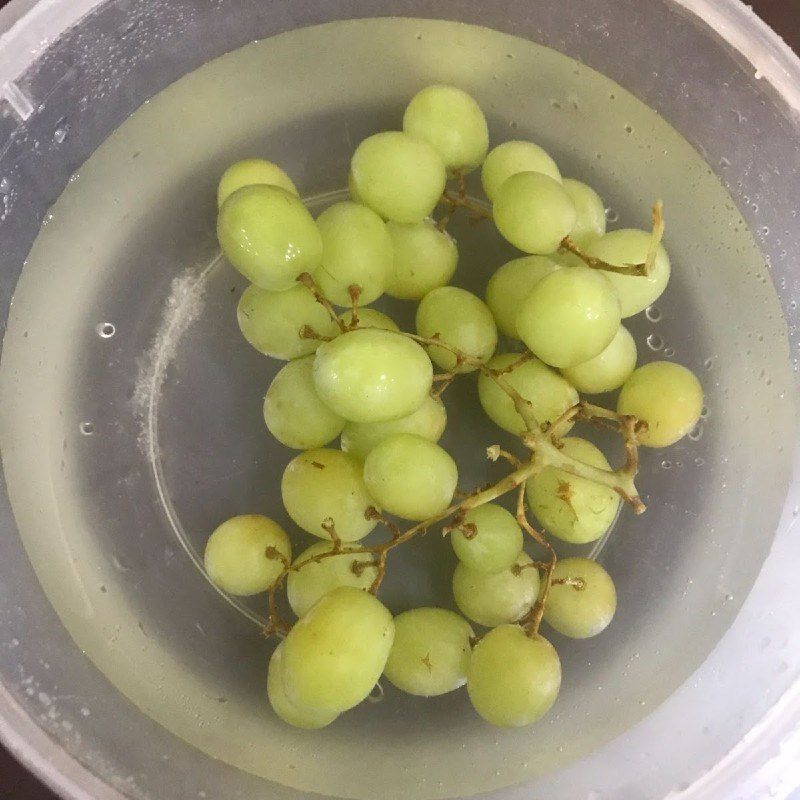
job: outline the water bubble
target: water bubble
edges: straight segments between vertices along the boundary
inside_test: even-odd
[[[675,354],[675,349],[672,347],[667,347],[664,351],[664,356],[665,356],[669,358],[673,357]]]
[[[710,370],[712,368],[713,364],[713,359],[711,358],[707,358],[704,362],[704,366],[706,370]]]
[[[630,134],[633,133],[633,127],[629,124],[631,123],[627,123],[624,128],[626,132]]]
[[[66,139],[69,132],[69,126],[64,117],[56,125],[53,134],[53,139],[56,144],[62,144]]]
[[[693,441],[698,441],[702,438],[703,430],[703,426],[698,423],[688,435],[689,439]]]
[[[654,351],[659,351],[664,347],[664,343],[662,338],[656,334],[651,334],[646,337],[646,342],[649,348]]]
[[[770,231],[769,227],[767,226],[763,226],[761,230],[762,234],[765,236],[769,235]]]
[[[700,457],[696,457],[694,460],[695,465],[699,467],[703,466],[705,463],[704,459]]]
[[[98,335],[102,338],[110,338],[114,336],[116,329],[113,323],[108,322],[104,322],[97,325],[96,330]]]
[[[646,308],[645,313],[647,319],[651,322],[655,323],[661,320],[662,316],[661,310],[655,305],[651,305]]]
[[[382,684],[379,682],[375,684],[375,685],[370,693],[367,698],[367,701],[371,703],[377,703],[381,702],[384,698],[385,693]]]
[[[3,177],[0,181],[0,194],[6,195],[10,193],[11,187],[10,181],[7,177]]]
[[[89,421],[85,421],[80,423],[79,429],[81,433],[86,436],[92,435],[95,431],[94,424]]]
[[[795,310],[797,307],[797,302],[796,300],[792,300],[791,302],[790,300],[789,307],[790,309]]]
[[[663,469],[668,470],[672,468],[672,462],[666,459],[661,461],[661,466]]]
[[[619,219],[619,215],[617,211],[610,207],[605,208],[605,215],[608,222],[612,223],[616,223]]]
[[[707,419],[709,416],[709,410],[707,406],[703,406],[700,413],[700,418],[703,419]]]

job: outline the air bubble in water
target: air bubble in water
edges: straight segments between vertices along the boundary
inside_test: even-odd
[[[656,334],[651,334],[647,336],[646,342],[649,348],[654,351],[659,351],[664,347],[664,343],[662,338]]]
[[[605,214],[607,221],[611,223],[615,223],[619,220],[619,216],[617,212],[611,207],[607,207],[605,210]]]
[[[93,423],[89,421],[85,421],[80,423],[79,429],[81,433],[86,436],[92,435],[95,431]]]
[[[384,698],[385,693],[382,684],[379,682],[375,684],[375,685],[370,693],[367,698],[367,701],[371,703],[377,703],[381,702]]]
[[[703,419],[707,419],[709,415],[709,410],[707,406],[703,406],[700,413],[700,418]]]
[[[655,305],[651,305],[646,308],[645,313],[647,319],[651,322],[655,323],[661,320],[662,316],[661,310]]]
[[[634,129],[633,128],[630,124],[631,123],[627,123],[625,126],[625,131],[630,134],[632,134]]]
[[[698,457],[694,459],[694,461],[695,465],[699,467],[703,466],[705,463],[704,459]]]
[[[698,441],[702,438],[703,430],[703,426],[698,424],[688,435],[689,439],[693,441]]]
[[[713,359],[711,358],[707,358],[704,363],[704,366],[706,370],[710,370],[712,368],[713,364]]]
[[[62,144],[66,140],[69,130],[69,126],[64,118],[58,122],[53,134],[53,139],[56,144]]]
[[[0,181],[0,194],[6,195],[10,193],[11,187],[10,181],[7,177],[3,177]]]
[[[661,461],[661,466],[663,469],[668,470],[672,468],[672,462],[666,459]]]
[[[667,347],[664,351],[664,355],[669,358],[674,356],[675,354],[675,349],[671,347]]]
[[[116,329],[114,325],[108,321],[104,323],[100,323],[96,328],[98,335],[102,338],[110,338],[114,336]]]

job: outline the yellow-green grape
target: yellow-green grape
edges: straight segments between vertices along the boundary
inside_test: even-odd
[[[357,328],[378,328],[389,331],[395,332],[399,332],[399,327],[389,316],[371,308],[358,308],[357,314],[358,320]],[[350,326],[352,322],[352,309],[339,316],[346,325]]]
[[[481,178],[484,191],[489,200],[494,200],[500,187],[508,178],[521,172],[535,172],[545,174],[558,182],[562,180],[558,166],[544,149],[530,142],[514,140],[498,145],[489,152],[483,164]]]
[[[394,639],[394,624],[391,614],[375,596],[358,588],[344,586],[333,590],[321,598],[290,630],[283,643],[283,667],[284,689],[287,699],[294,704],[312,708],[322,713],[341,713],[364,700],[376,684],[385,666]]]
[[[399,689],[413,695],[428,697],[441,695],[457,689],[466,682],[466,672],[471,652],[470,640],[474,635],[472,628],[462,617],[451,611],[434,607],[423,607],[404,612],[395,617],[395,638],[384,671],[386,678]]]
[[[556,537],[574,544],[583,544],[597,540],[610,528],[616,518],[620,501],[619,495],[611,488],[552,466],[548,466],[527,482],[526,493],[530,507],[540,524]],[[562,453],[585,464],[602,469],[610,469],[610,465],[601,451],[590,442],[575,436],[562,439]]]
[[[551,708],[557,697],[561,682],[561,665],[555,649],[543,636],[529,637],[519,625],[504,625],[489,632],[475,647],[468,666],[467,688],[470,699],[477,712],[489,723],[502,727],[521,727],[537,721]]]
[[[505,509],[493,503],[488,503],[470,510],[464,516],[462,526],[450,532],[450,539],[454,552],[460,561],[472,570],[487,573],[495,573],[509,569],[521,553],[523,545],[523,536],[521,528],[514,517]]]
[[[612,341],[620,326],[620,306],[614,290],[603,275],[588,267],[575,267],[555,271],[541,280],[533,289],[524,302],[517,318],[517,327],[522,340],[532,352],[544,362],[554,367],[569,368],[593,358],[603,351]]]
[[[582,267],[586,266],[585,261],[580,257],[574,253],[564,250],[565,251],[560,250],[548,257],[563,267]]]
[[[703,394],[701,385],[694,373],[680,365],[662,360],[647,364],[635,370],[622,387],[616,408],[620,414],[632,415],[648,423],[647,430],[638,434],[638,443],[650,447],[664,447],[675,443],[693,429],[699,420],[703,404]]]
[[[515,390],[531,404],[531,411],[539,424],[551,423],[579,401],[578,392],[563,376],[534,357],[521,363],[510,372],[502,374],[501,379]],[[492,377],[482,374],[478,378],[478,397],[485,412],[498,426],[511,433],[519,435],[526,431],[525,423],[515,408],[513,400]],[[505,370],[520,361],[520,354],[508,353],[496,356],[488,362],[488,368],[499,371]]]
[[[300,197],[297,189],[291,179],[284,170],[272,162],[263,159],[256,158],[239,161],[229,166],[223,174],[219,182],[217,198],[219,209],[229,196],[239,189],[249,185],[265,184],[279,187],[294,195]]]
[[[264,289],[279,291],[291,288],[300,274],[315,271],[320,265],[322,257],[322,238],[312,216],[297,197],[284,189],[267,185],[252,185],[241,188],[228,197],[220,209],[217,224],[217,235],[224,255],[235,268],[254,284]]]
[[[288,724],[301,729],[318,729],[326,726],[332,722],[339,716],[338,712],[322,712],[309,707],[291,702],[286,695],[284,688],[283,663],[283,642],[275,650],[269,662],[267,682],[267,690],[268,698],[274,711],[278,717]]]
[[[283,474],[281,485],[282,499],[287,512],[294,522],[304,530],[323,539],[331,539],[330,535],[322,525],[332,519],[337,534],[342,541],[356,541],[367,535],[376,525],[375,520],[365,518],[365,513],[374,503],[364,484],[362,466],[358,460],[338,450],[319,448],[302,453],[289,462]]]
[[[615,289],[619,299],[623,318],[631,316],[643,310],[657,299],[666,288],[670,275],[670,260],[664,246],[659,244],[653,268],[648,276],[623,275],[609,272],[604,273]],[[587,254],[617,266],[643,264],[646,260],[652,237],[648,232],[632,229],[622,229],[607,233],[599,239],[590,242],[586,247]]]
[[[561,267],[550,257],[531,255],[514,259],[501,266],[488,281],[486,292],[486,302],[492,313],[499,331],[510,338],[519,339],[516,322],[521,307],[534,287],[542,278]]]
[[[416,434],[432,442],[438,442],[444,432],[447,421],[447,413],[444,405],[439,399],[428,396],[418,410],[408,416],[384,422],[365,423],[347,422],[341,435],[341,446],[342,450],[363,461],[375,446],[396,433]]]
[[[369,493],[378,506],[389,513],[408,520],[421,521],[442,513],[451,503],[457,485],[458,475],[456,463],[448,453],[436,443],[417,435],[408,433],[399,433],[386,438],[370,451],[364,463],[364,481]]]
[[[469,172],[481,164],[486,156],[489,143],[488,126],[483,112],[471,96],[457,87],[446,85],[431,85],[418,92],[409,103],[403,116],[403,129],[406,133],[428,142],[440,156],[449,171]]]
[[[563,179],[563,186],[575,206],[577,217],[575,224],[569,234],[570,238],[581,247],[585,247],[590,242],[602,236],[606,230],[606,220],[605,209],[602,199],[589,185],[573,179]]]
[[[459,287],[445,286],[433,290],[423,298],[418,307],[416,317],[416,328],[418,335],[427,338],[436,338],[484,364],[490,359],[497,347],[497,330],[493,316],[487,305],[475,295]],[[471,372],[478,368],[475,364],[465,362],[458,364],[456,354],[438,345],[429,345],[427,349],[432,360],[444,370],[460,373]]]
[[[376,134],[365,139],[357,148],[351,161],[352,191],[360,200],[382,217],[400,222],[412,223],[421,221],[430,215],[441,197],[446,181],[446,171],[444,163],[434,148],[426,142],[402,132],[390,131]]]
[[[595,636],[607,628],[615,614],[617,599],[614,583],[605,569],[595,562],[584,558],[566,558],[558,561],[552,576],[553,580],[544,610],[544,620],[561,634],[573,638],[582,639]]]
[[[321,344],[319,339],[300,336],[305,326],[322,337],[334,337],[338,332],[338,328],[328,313],[315,299],[311,291],[304,286],[297,284],[284,291],[270,291],[251,285],[243,293],[237,306],[237,320],[244,338],[256,349],[265,355],[284,360],[288,360],[314,353]]]
[[[303,450],[321,447],[335,439],[341,433],[346,421],[333,412],[320,399],[313,383],[313,370],[314,356],[310,355],[290,362],[277,373],[267,391],[263,407],[263,414],[268,429],[275,438],[287,447]]]
[[[291,560],[291,547],[287,534],[275,521],[260,515],[240,515],[227,520],[215,529],[206,545],[204,559],[206,572],[214,583],[228,593],[239,596],[249,596],[268,590],[284,569],[284,559]]]
[[[393,243],[393,266],[388,275],[386,293],[399,299],[420,300],[430,291],[448,283],[456,270],[458,259],[457,242],[445,231],[440,231],[431,218],[415,223],[388,222],[387,227]]]
[[[368,553],[362,554],[344,553],[328,556],[317,561],[311,559],[330,552],[335,545],[331,542],[318,542],[296,557],[293,566],[298,567],[287,574],[287,598],[292,609],[298,617],[304,616],[315,604],[319,599],[340,586],[349,586],[364,590],[369,589],[377,576],[377,568],[374,564],[374,558]]]
[[[636,367],[637,349],[634,339],[626,328],[622,324],[608,346],[595,357],[573,367],[562,370],[562,374],[581,392],[589,394],[603,393],[617,389],[626,381]]]
[[[341,335],[330,342],[324,343],[317,351],[314,367],[314,381],[319,396],[329,407],[348,421],[363,422],[380,422],[407,416],[420,408],[431,390],[433,373],[432,364],[424,349],[414,341],[400,334],[379,329],[361,328]]]
[[[350,286],[360,286],[359,303],[366,305],[377,299],[384,291],[388,274],[392,267],[392,242],[383,220],[374,212],[367,207],[351,201],[345,201],[334,204],[321,213],[317,220],[323,243],[322,265],[314,274],[314,279],[325,297],[336,305],[349,306],[352,301],[349,291]]]
[[[542,173],[532,172],[521,172],[507,179],[500,187],[495,195],[492,212],[495,224],[501,235],[514,246],[527,253],[545,255],[555,252],[562,241],[574,227],[577,217],[575,206],[560,182]]]
[[[515,622],[523,617],[529,612],[537,598],[540,585],[540,576],[529,556],[523,552],[517,556],[511,567],[496,573],[481,572],[470,568],[460,561],[453,574],[453,594],[457,606],[466,617],[483,626],[490,627]]]
[[[348,171],[348,190],[350,197],[353,201],[361,204],[366,205],[365,201],[358,192],[353,175],[352,171]]]

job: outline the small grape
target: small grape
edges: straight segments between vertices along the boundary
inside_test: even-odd
[[[538,570],[532,566],[532,560],[523,552],[518,555],[511,567],[496,573],[481,572],[470,568],[462,562],[457,565],[453,577],[453,594],[457,606],[466,617],[481,625],[489,627],[515,622],[523,617],[529,612],[537,598],[540,582]]]
[[[497,346],[497,331],[493,316],[489,308],[480,298],[461,288],[446,286],[435,289],[425,296],[418,306],[416,317],[416,327],[418,335],[427,338],[439,337],[441,341],[482,362],[489,361]],[[432,360],[444,370],[462,373],[474,371],[478,366],[468,363],[457,364],[457,355],[442,347],[432,345],[427,348]]]
[[[358,328],[377,328],[394,332],[399,332],[399,327],[389,316],[371,308],[358,308]],[[348,328],[352,322],[352,309],[339,316]]]
[[[522,305],[517,320],[517,327],[523,341],[532,352],[548,365],[564,368],[573,367],[597,356],[608,346],[616,334],[620,324],[620,307],[614,290],[603,275],[587,267],[574,267],[555,271],[538,282]]]
[[[449,171],[469,172],[481,164],[486,156],[489,143],[488,127],[484,114],[473,98],[461,89],[446,85],[433,85],[425,88],[414,96],[407,107],[403,119],[403,130],[410,135],[428,142],[440,156]]]
[[[503,374],[501,379],[514,389],[531,404],[531,410],[539,424],[552,423],[580,400],[574,387],[556,371],[533,357],[517,366],[510,372]],[[480,373],[478,380],[478,397],[485,412],[500,428],[520,436],[526,429],[525,423],[515,408],[513,400],[492,377]],[[519,362],[519,354],[508,353],[496,356],[489,361],[487,366],[493,370],[502,371]]]
[[[577,217],[576,222],[569,234],[570,238],[581,247],[585,247],[592,241],[602,236],[606,230],[606,217],[604,203],[598,194],[589,185],[573,179],[564,179],[563,186],[575,206]]]
[[[375,446],[396,433],[416,434],[432,442],[438,442],[445,430],[447,419],[447,412],[441,400],[428,396],[418,410],[407,416],[385,422],[363,423],[348,422],[345,426],[341,436],[341,446],[342,450],[363,461]]]
[[[267,427],[274,437],[287,447],[303,450],[321,447],[335,439],[341,433],[346,421],[333,412],[320,399],[313,383],[313,370],[314,356],[310,355],[290,362],[283,367],[276,375],[267,391],[263,407],[263,414]]]
[[[557,164],[541,147],[530,142],[515,140],[500,144],[490,151],[483,164],[481,178],[484,191],[489,200],[494,200],[502,184],[509,178],[521,172],[535,172],[545,174],[560,183],[562,179]]]
[[[624,383],[634,370],[637,358],[637,348],[634,339],[625,327],[621,325],[608,346],[595,357],[573,367],[562,370],[562,374],[581,392],[589,394],[603,393],[617,389]]]
[[[385,666],[394,639],[394,625],[391,614],[375,596],[358,588],[344,586],[333,590],[320,599],[292,628],[283,642],[283,665],[284,689],[287,699],[293,704],[317,710],[321,713],[341,713],[364,700],[376,684]]]
[[[290,517],[302,529],[323,539],[331,539],[330,534],[322,527],[326,520],[333,520],[337,534],[342,541],[356,541],[367,535],[375,527],[376,521],[366,518],[365,513],[374,504],[364,484],[362,466],[358,461],[347,454],[337,450],[319,448],[297,455],[287,466],[282,477],[281,492],[284,505]]]
[[[520,339],[516,323],[520,309],[535,285],[545,276],[560,268],[559,264],[545,256],[530,255],[511,260],[499,268],[490,279],[486,288],[486,302],[490,309],[500,332],[513,339]]]
[[[562,241],[574,227],[577,217],[575,206],[560,182],[546,175],[535,172],[520,172],[507,179],[497,191],[493,206],[493,217],[498,231],[510,243],[526,253],[545,255],[555,252]]]
[[[254,158],[237,162],[228,167],[221,177],[218,188],[218,209],[222,206],[225,200],[237,190],[246,186],[258,184],[265,184],[279,187],[294,195],[300,197],[297,189],[289,176],[277,165],[272,162],[262,159]]]
[[[318,561],[309,560],[331,551],[335,545],[331,542],[318,542],[307,549],[296,558],[293,566],[303,565],[287,574],[287,598],[292,609],[298,617],[304,616],[322,596],[341,586],[350,586],[364,590],[369,589],[377,576],[377,569],[370,554],[343,553],[323,558]],[[354,564],[358,565],[354,571]]]
[[[204,559],[206,572],[215,584],[232,595],[247,596],[263,592],[270,588],[285,567],[280,557],[270,557],[269,553],[274,551],[288,561],[291,557],[291,547],[287,534],[277,523],[266,517],[258,515],[241,515],[229,519],[216,528],[206,544]]]
[[[387,227],[393,243],[393,266],[389,273],[386,290],[388,294],[399,299],[420,300],[431,290],[447,284],[455,272],[458,260],[457,242],[445,231],[440,231],[430,218],[420,222],[404,223],[389,221]]]
[[[623,318],[629,317],[643,310],[654,302],[665,291],[670,275],[670,260],[663,245],[659,245],[653,267],[649,276],[624,275],[608,272],[604,273],[614,287],[619,299]],[[590,242],[586,247],[587,254],[617,266],[642,264],[646,260],[652,237],[648,232],[632,229],[622,229],[607,233],[600,238]]]
[[[446,181],[445,165],[433,147],[424,141],[401,132],[391,131],[376,134],[367,138],[357,147],[351,162],[352,190],[361,201],[384,218],[407,223],[419,222],[429,216],[441,197]]]
[[[378,422],[401,418],[415,412],[423,403],[431,391],[433,371],[430,360],[422,347],[410,339],[399,334],[379,329],[362,328],[342,334],[330,342],[324,343],[317,351],[314,367],[314,381],[319,396],[330,408],[347,420],[357,422]]]
[[[668,361],[657,361],[645,365],[635,370],[622,387],[616,408],[620,414],[632,415],[648,423],[647,430],[638,433],[638,443],[650,447],[664,447],[675,443],[692,430],[699,420],[703,404],[702,388],[696,376],[683,366]]]
[[[321,213],[317,220],[323,244],[322,265],[314,274],[314,279],[325,297],[333,303],[342,306],[349,306],[352,302],[348,287],[355,285],[360,288],[359,302],[365,306],[377,299],[384,291],[388,275],[392,268],[392,242],[384,222],[377,214],[365,206],[349,201],[334,204]]]
[[[604,568],[595,562],[584,558],[566,558],[558,561],[552,575],[554,582],[567,580],[572,583],[552,583],[544,611],[544,620],[562,635],[580,639],[592,637],[603,631],[611,622],[616,609],[617,599],[614,583]]]
[[[457,485],[458,473],[456,464],[447,452],[437,444],[415,434],[399,433],[386,438],[370,451],[364,463],[364,480],[368,491],[378,506],[389,513],[410,520],[421,521],[442,513],[451,503]]]
[[[321,336],[332,337],[338,333],[338,329],[326,310],[316,301],[312,292],[303,285],[297,284],[284,291],[269,291],[251,285],[243,293],[237,306],[237,321],[244,337],[255,349],[266,355],[283,360],[288,360],[314,353],[322,342],[318,339],[300,336],[303,327],[308,327]]]
[[[261,288],[273,291],[281,291],[291,288],[299,275],[305,272],[311,273],[319,267],[322,259],[322,239],[313,218],[299,199],[284,189],[267,185],[254,185],[241,188],[228,197],[220,209],[217,224],[218,239],[224,255],[232,265],[250,281]]]
[[[583,544],[597,540],[610,528],[617,516],[620,498],[613,489],[554,467],[548,466],[528,481],[526,491],[529,504],[538,521],[553,535],[565,541],[576,544]],[[589,465],[603,469],[610,469],[609,464],[602,452],[588,441],[575,437],[566,437],[561,440],[563,454]]]
[[[427,697],[441,695],[457,689],[466,682],[466,672],[471,651],[470,641],[474,634],[472,628],[463,618],[451,611],[433,607],[424,607],[407,611],[395,617],[395,637],[384,671],[388,681],[409,694]]]
[[[464,516],[462,527],[454,530],[450,533],[451,544],[457,557],[464,565],[477,572],[496,573],[509,569],[521,553],[523,545],[523,536],[521,528],[514,517],[505,509],[493,503],[488,503],[469,510]]]
[[[283,643],[277,647],[269,661],[267,684],[268,697],[273,709],[279,718],[288,724],[301,729],[317,729],[327,726],[339,716],[338,712],[322,712],[291,702],[286,695],[284,689],[283,662]]]
[[[468,666],[467,687],[470,699],[477,712],[491,724],[502,727],[519,727],[533,723],[544,715],[552,706],[559,692],[561,681],[560,661],[554,647],[541,636],[529,637],[520,626],[508,624],[496,628],[488,633],[475,647]]]

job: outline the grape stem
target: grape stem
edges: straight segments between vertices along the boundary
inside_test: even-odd
[[[312,293],[316,301],[326,309],[331,319],[337,326],[342,334],[348,332],[348,327],[344,321],[337,314],[331,303],[323,295],[310,273],[304,272],[297,277],[297,281],[308,288]]]

